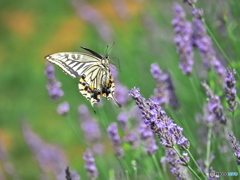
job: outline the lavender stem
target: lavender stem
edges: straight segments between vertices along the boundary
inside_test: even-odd
[[[163,174],[161,168],[160,168],[156,158],[155,154],[152,154],[151,157],[155,166],[156,166],[156,168],[159,174],[160,179],[165,179],[167,178],[163,178]]]
[[[83,139],[81,133],[80,135],[80,131],[75,127],[79,127],[78,126],[74,125],[71,120],[72,118],[71,119],[69,114],[65,116],[65,117],[67,121],[67,122],[71,128],[78,137],[79,138],[81,143],[83,146],[83,147],[87,147],[87,146]]]
[[[210,157],[211,145],[211,140],[212,130],[212,126],[209,126],[208,128],[207,143],[207,147],[206,158],[205,163],[207,172],[209,172],[210,161]]]
[[[204,178],[204,179],[208,180],[208,179],[204,173],[195,160],[193,156],[189,150],[190,149],[186,149],[186,150],[190,157],[193,161],[195,165],[199,170]],[[192,169],[189,165],[188,167],[191,171],[192,172],[194,171],[190,169]],[[194,175],[197,177],[196,175],[198,174]],[[199,178],[199,177],[198,176],[198,178]]]

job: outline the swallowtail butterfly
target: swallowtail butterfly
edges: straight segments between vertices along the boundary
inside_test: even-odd
[[[79,85],[78,85],[80,93],[90,101],[92,106],[95,103],[99,103],[101,95],[106,97],[108,101],[109,100],[113,100],[118,107],[121,107],[114,96],[114,87],[115,89],[114,81],[111,74],[109,66],[109,56],[107,55],[104,56],[95,52],[94,51],[84,47],[80,47],[88,52],[92,54],[90,54],[79,52],[62,52],[49,55],[45,57],[48,61],[55,64],[61,68],[66,74],[74,78],[80,78]]]

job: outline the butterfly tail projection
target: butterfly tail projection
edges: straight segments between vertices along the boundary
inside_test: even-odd
[[[107,100],[111,100],[109,99],[113,100],[116,105],[120,108],[123,106],[118,102],[113,94],[109,94],[107,98]]]

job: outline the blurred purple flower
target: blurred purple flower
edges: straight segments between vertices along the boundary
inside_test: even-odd
[[[3,142],[0,139],[0,162],[1,166],[0,179],[5,179],[3,174],[6,173],[5,175],[8,175],[6,176],[11,177],[11,179],[15,180],[19,180],[19,178],[15,168],[13,164],[10,160],[8,153],[4,146]]]
[[[184,150],[189,148],[190,145],[186,137],[184,137],[182,133],[183,129],[174,123],[173,124],[173,120],[166,116],[166,112],[162,109],[160,105],[152,100],[151,99],[147,101],[141,95],[138,88],[133,88],[129,93],[129,94],[135,101],[137,106],[141,109],[142,117],[144,121],[145,124],[152,129],[155,134],[159,137],[160,141],[161,144],[165,147],[172,147],[177,144]]]
[[[78,108],[78,110],[80,117],[81,120],[80,121],[81,127],[84,133],[85,139],[90,142],[94,142],[94,141],[98,140],[101,135],[101,133],[98,125],[97,120],[92,117],[89,112],[87,106],[83,105],[80,105]]]
[[[49,94],[50,97],[53,101],[58,102],[63,95],[64,94],[62,90],[60,89],[61,85],[61,83],[60,82],[56,80],[54,73],[54,67],[51,63],[47,62],[46,63],[45,74],[48,80],[47,85],[47,87]]]
[[[40,167],[44,173],[46,173],[52,171],[54,172],[57,179],[60,180],[63,175],[65,174],[64,171],[67,166],[67,160],[62,150],[59,148],[55,146],[46,143],[36,134],[35,134],[27,124],[23,124],[22,128],[24,137],[29,147],[34,154],[35,155]]]
[[[103,152],[104,148],[104,146],[103,145],[98,143],[101,137],[101,132],[99,128],[97,120],[91,116],[86,105],[80,105],[78,108],[79,115],[80,119],[79,121],[81,128],[83,131],[84,136],[88,144],[89,143],[92,147],[92,148],[94,151],[94,153],[100,154]],[[97,147],[99,148],[95,148],[95,146]]]
[[[146,149],[147,154],[149,155],[153,155],[156,151],[158,148],[157,144],[156,146],[156,141],[154,137],[154,135],[151,129],[148,127],[142,122],[140,122],[139,125],[139,132],[141,139],[142,140],[144,145]]]
[[[236,138],[233,133],[234,132],[229,132],[229,135],[230,139],[229,139],[232,145],[232,148],[234,152],[235,157],[236,155],[237,161],[236,159],[237,165],[240,165],[240,142],[236,140]]]
[[[113,3],[114,9],[115,9],[117,13],[120,18],[125,19],[128,17],[129,13],[127,6],[125,2],[126,1],[112,0],[112,5]]]
[[[70,108],[68,102],[64,102],[60,104],[59,103],[57,110],[58,114],[63,115],[69,114],[68,113]]]
[[[130,129],[129,126],[128,119],[132,117],[131,113],[127,112],[123,112],[119,113],[119,114],[117,118],[121,125],[122,130],[124,131],[124,135],[123,139],[124,141],[129,143],[131,144],[133,149],[137,148],[139,144],[138,138],[136,134],[135,133],[135,129]]]
[[[226,118],[223,113],[223,108],[221,104],[220,98],[216,95],[215,95],[211,89],[206,83],[207,82],[202,82],[202,86],[204,87],[207,97],[208,96],[207,100],[208,102],[206,106],[204,107],[205,117],[209,125],[213,125],[214,121],[217,120],[222,123],[225,124],[227,119]]]
[[[237,109],[237,105],[238,105],[236,100],[236,96],[237,92],[235,85],[236,81],[234,75],[235,77],[236,71],[233,69],[227,68],[226,71],[224,87],[225,88],[226,98],[227,101],[229,106],[228,110],[232,112],[236,110]]]
[[[121,124],[122,129],[125,130],[127,129],[127,125],[129,117],[130,117],[128,112],[123,112],[119,113],[119,114],[117,118],[118,120]]]
[[[78,15],[84,20],[88,22],[93,25],[96,29],[102,40],[106,42],[111,42],[113,38],[113,31],[108,23],[109,22],[106,22],[98,10],[91,6],[85,2],[81,1],[73,0],[72,3],[73,7],[75,8]]]
[[[169,104],[173,109],[177,109],[179,106],[179,104],[175,93],[173,84],[169,73],[167,72],[163,72],[159,67],[157,63],[153,63],[152,65],[151,63],[151,71],[152,75],[154,78],[156,83],[156,87],[154,90],[154,96],[151,98],[155,101],[159,103],[159,105]]]
[[[88,173],[88,177],[92,180],[93,180],[97,179],[98,175],[98,169],[97,169],[95,164],[95,160],[92,153],[90,149],[86,149],[88,150],[84,153],[83,158],[85,163],[84,167],[87,171]]]
[[[193,21],[193,28],[194,32],[193,37],[193,45],[196,46],[201,56],[202,56],[204,65],[206,69],[209,69],[211,65],[212,66],[215,72],[220,75],[221,78],[224,79],[225,73],[225,69],[221,62],[216,58],[216,53],[213,48],[211,38],[207,35],[206,30],[206,29],[203,23],[200,19],[194,18]]]
[[[127,103],[129,100],[128,92],[128,88],[120,83],[118,79],[118,72],[114,65],[110,66],[110,69],[115,82],[115,90],[114,95],[119,103],[123,105]]]
[[[123,105],[127,103],[129,100],[128,91],[127,87],[122,85],[118,80],[115,80],[115,85],[116,83],[115,87],[116,86],[115,90],[114,95],[119,103]]]
[[[179,65],[182,70],[183,73],[189,75],[191,74],[192,70],[193,62],[194,64],[193,57],[192,37],[193,32],[192,31],[192,26],[190,22],[186,21],[186,15],[183,9],[179,4],[175,3],[174,3],[173,7],[174,15],[174,19],[172,20],[172,24],[174,28],[175,34],[176,34],[174,40],[177,47],[177,52],[179,53],[180,57],[180,63]]]
[[[187,175],[183,172],[185,172],[184,169],[184,168],[181,163],[181,160],[178,159],[178,156],[175,150],[171,148],[166,148],[165,150],[166,154],[166,158],[170,166],[170,170],[174,176],[175,176],[177,180],[185,180],[187,179]]]
[[[107,130],[110,138],[111,140],[112,145],[114,149],[114,153],[117,158],[122,158],[124,156],[124,152],[121,146],[121,142],[120,138],[118,134],[117,123],[111,123]]]
[[[69,170],[69,167],[67,167],[65,171],[66,175],[65,174],[66,180],[80,180],[80,177],[76,171]]]

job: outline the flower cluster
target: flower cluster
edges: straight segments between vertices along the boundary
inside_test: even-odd
[[[174,150],[170,148],[166,148],[165,153],[166,151],[166,159],[168,162],[170,166],[170,169],[172,173],[176,178],[177,179],[181,180],[185,180],[187,179],[186,175],[183,170],[184,166],[181,165],[182,163],[180,159],[179,159],[177,154]]]
[[[154,135],[151,129],[147,126],[146,125],[144,122],[140,122],[138,131],[140,135],[141,139],[142,140],[144,145],[146,149],[147,154],[149,155],[153,155],[156,151],[158,148],[157,144],[156,146],[156,141],[154,137]]]
[[[229,132],[230,141],[232,145],[232,148],[234,152],[234,154],[237,158],[237,159],[236,162],[237,160],[237,165],[240,165],[240,142],[236,140],[236,138],[233,133],[234,132]]]
[[[95,164],[95,160],[92,153],[90,149],[86,149],[88,150],[84,153],[83,158],[85,163],[84,167],[87,171],[88,173],[88,177],[92,180],[93,180],[97,179],[98,175],[98,169],[97,169]]]
[[[209,86],[204,82],[202,82],[202,86],[204,87],[207,97],[208,96],[207,100],[208,102],[206,106],[205,107],[205,117],[209,125],[213,125],[214,121],[216,120],[220,121],[220,122],[225,124],[227,119],[226,118],[223,113],[223,108],[221,104],[220,99],[217,95],[215,95]]]
[[[183,129],[173,122],[173,120],[169,118],[159,104],[150,99],[150,100],[146,101],[141,95],[138,88],[133,88],[129,93],[129,94],[135,101],[137,106],[141,109],[142,117],[144,121],[145,124],[152,129],[155,134],[159,137],[160,141],[160,142],[164,147],[168,147],[171,148],[177,144],[184,150],[189,148],[190,144],[188,140],[182,133]]]
[[[47,62],[46,61],[45,75],[46,75],[48,80],[47,85],[47,87],[49,94],[50,97],[53,101],[58,102],[63,95],[64,94],[62,90],[60,89],[61,85],[61,83],[60,82],[56,80],[54,73],[54,67],[51,63]]]
[[[159,105],[170,104],[170,105],[173,109],[177,109],[179,106],[178,100],[175,93],[173,84],[169,73],[161,71],[157,63],[153,63],[152,65],[151,63],[151,71],[152,75],[154,78],[156,83],[156,87],[154,90],[154,96],[151,98],[155,101],[159,103]]]
[[[221,62],[217,59],[215,50],[213,49],[212,42],[211,38],[207,35],[205,25],[204,27],[203,21],[197,18],[194,18],[193,21],[193,33],[194,31],[193,38],[193,45],[196,46],[199,52],[203,59],[203,61],[205,68],[209,69],[212,66],[215,72],[223,79],[224,79],[225,73],[225,69]]]
[[[225,81],[224,86],[226,95],[226,99],[228,103],[229,107],[229,111],[235,111],[237,109],[237,105],[238,105],[236,100],[236,96],[237,92],[235,85],[236,81],[234,76],[236,73],[237,72],[233,69],[227,68],[226,71]]]
[[[182,70],[183,73],[188,75],[191,74],[192,70],[193,62],[194,64],[193,58],[192,36],[193,32],[191,23],[187,21],[186,20],[186,15],[184,11],[180,5],[176,3],[173,6],[174,16],[174,20],[173,18],[172,23],[176,35],[174,40],[177,47],[177,52],[179,53],[180,57],[180,63],[179,65]]]
[[[122,158],[124,156],[124,152],[121,146],[121,140],[119,134],[118,135],[117,123],[114,123],[110,124],[110,125],[107,130],[110,138],[111,138],[111,142],[114,149],[114,153],[117,158]]]

